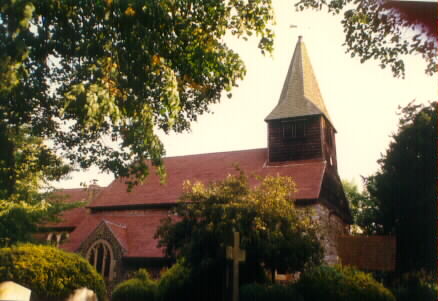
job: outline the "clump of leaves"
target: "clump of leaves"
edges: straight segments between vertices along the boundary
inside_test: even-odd
[[[186,182],[181,204],[175,208],[176,219],[169,218],[165,220],[157,232],[160,246],[164,246],[168,257],[185,257],[194,274],[204,275],[203,270],[214,269],[215,273],[206,273],[203,279],[207,279],[213,275],[222,275],[227,265],[225,254],[226,246],[231,245],[233,231],[239,231],[241,236],[241,247],[246,250],[246,261],[241,264],[241,279],[243,283],[254,281],[265,281],[266,277],[264,273],[266,269],[271,270],[280,269],[285,272],[292,272],[302,270],[306,264],[319,263],[322,258],[322,248],[316,236],[317,226],[312,221],[311,213],[295,207],[293,197],[295,190],[295,185],[291,178],[279,176],[268,176],[258,179],[258,185],[254,185],[255,178],[250,180],[252,184],[242,170],[234,175],[230,175],[225,179],[208,185]],[[218,287],[222,280],[218,279]]]
[[[235,1],[99,1],[85,0],[79,5],[73,1],[30,0],[26,1],[8,1],[0,5],[0,101],[0,126],[16,127],[29,126],[35,136],[52,139],[55,149],[63,152],[63,156],[83,168],[87,168],[94,164],[102,170],[114,173],[116,177],[131,176],[129,184],[133,185],[145,179],[149,166],[144,161],[150,159],[160,174],[164,175],[161,158],[165,151],[156,133],[157,129],[181,132],[190,128],[190,123],[209,110],[210,105],[219,102],[222,92],[229,92],[244,77],[246,70],[243,62],[236,53],[229,48],[224,38],[227,33],[242,38],[257,34],[260,40],[259,47],[262,52],[272,52],[274,34],[270,27],[273,22],[271,0]]]
[[[55,247],[29,244],[24,244],[0,249],[0,282],[5,281],[13,281],[26,287],[32,290],[32,294],[35,294],[43,300],[50,300],[65,299],[76,289],[86,287],[94,291],[100,300],[106,300],[106,290],[104,281],[99,273],[83,258],[79,255],[71,253],[65,252]]]
[[[351,267],[347,267],[338,265],[333,267],[325,266],[314,267],[305,271],[301,276],[296,285],[299,292],[304,296],[305,300],[349,301],[354,300],[381,301],[396,301],[392,293],[369,274],[362,272]]]
[[[432,23],[430,28],[419,22],[406,17],[403,13],[391,6],[389,1],[359,0],[347,0],[343,1],[335,0],[326,1],[322,0],[300,0],[296,5],[297,9],[302,10],[311,8],[320,10],[326,8],[330,14],[339,14],[343,12],[344,16],[342,23],[344,29],[346,53],[350,53],[352,57],[358,56],[362,63],[369,60],[377,60],[382,68],[389,67],[395,77],[405,77],[405,64],[402,57],[409,54],[417,54],[422,56],[426,62],[426,73],[433,76],[437,71],[437,58],[436,53],[437,49],[436,30],[436,24]],[[433,15],[429,16],[434,19]]]
[[[115,287],[113,291],[111,299],[114,301],[154,301],[156,297],[157,289],[157,283],[151,279],[149,272],[145,269],[139,269],[133,276],[131,279],[122,282]]]

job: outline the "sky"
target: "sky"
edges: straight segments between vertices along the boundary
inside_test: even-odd
[[[338,169],[341,179],[351,180],[360,186],[362,176],[369,176],[378,170],[377,160],[384,154],[398,125],[397,111],[399,106],[405,106],[415,98],[418,104],[438,99],[435,78],[424,74],[426,64],[421,57],[409,56],[405,58],[406,68],[406,79],[395,79],[389,69],[381,69],[377,61],[371,61],[361,64],[358,58],[351,58],[342,45],[344,38],[340,17],[321,12],[312,11],[296,12],[291,0],[273,0],[276,19],[275,32],[275,49],[272,55],[263,56],[257,47],[256,39],[245,41],[228,38],[229,46],[239,54],[246,64],[247,72],[246,76],[232,92],[233,96],[229,99],[224,95],[220,103],[210,106],[212,113],[200,116],[190,132],[181,134],[160,135],[166,149],[166,156],[172,156],[262,148],[267,148],[267,126],[264,119],[277,104],[292,55],[299,35],[302,35],[326,106],[337,131],[336,138]],[[113,179],[112,175],[99,173],[94,168],[86,171],[72,173],[69,179],[53,185],[58,188],[69,188],[80,187],[81,183],[90,184],[92,180],[97,179],[97,185],[108,186]]]

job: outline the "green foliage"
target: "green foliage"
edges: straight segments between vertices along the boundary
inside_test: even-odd
[[[300,301],[304,300],[294,287],[290,285],[272,285],[252,284],[248,284],[240,287],[240,299],[238,300],[245,301]]]
[[[230,175],[224,180],[206,186],[200,183],[186,183],[182,203],[174,209],[178,219],[167,218],[157,231],[160,246],[164,246],[168,257],[183,257],[187,259],[187,263],[192,269],[191,278],[202,287],[208,287],[208,293],[215,294],[215,288],[221,292],[225,277],[225,269],[230,263],[225,257],[225,249],[232,244],[232,231],[239,231],[241,235],[241,247],[246,250],[246,261],[241,264],[241,283],[266,280],[265,269],[280,269],[284,272],[291,272],[303,269],[306,264],[319,263],[322,258],[322,248],[316,236],[316,225],[312,222],[311,213],[303,209],[297,210],[294,205],[293,194],[296,186],[289,177],[270,176],[260,179],[259,185],[253,188],[249,185],[248,178],[241,170],[238,175]]]
[[[158,296],[157,301],[172,301],[193,300],[192,296],[193,292],[192,289],[192,285],[190,277],[191,271],[183,262],[178,262],[171,267],[162,274],[158,286]]]
[[[157,286],[156,282],[151,279],[149,274],[146,269],[141,269],[134,274],[132,279],[127,280],[117,285],[113,291],[111,299],[114,301],[155,301],[157,292]]]
[[[437,300],[437,287],[436,274],[431,274],[424,271],[414,272],[403,274],[401,279],[396,280],[392,287],[392,290],[398,301],[407,301],[414,300],[429,301],[433,301]]]
[[[318,266],[305,271],[301,276],[296,285],[299,292],[303,295],[305,300],[345,301],[349,301],[353,300],[360,301],[396,301],[391,292],[378,282],[369,274],[364,273],[350,267],[334,266],[336,267],[322,266]]]
[[[239,231],[241,235],[241,247],[247,249],[247,259],[252,264],[262,264],[268,268],[281,268],[288,272],[299,271],[308,262],[320,262],[322,249],[317,239],[315,225],[312,221],[310,212],[296,209],[293,200],[295,186],[291,178],[279,176],[268,176],[260,180],[260,184],[254,188],[250,188],[247,177],[242,171],[237,175],[230,175],[224,180],[205,186],[201,183],[185,183],[183,201],[175,210],[180,219],[176,222],[170,218],[165,221],[157,232],[161,245],[166,247],[167,255],[175,257],[176,253],[186,258],[190,264],[197,266],[218,257],[224,258],[226,244],[229,244],[233,231]]]
[[[375,222],[380,219],[381,213],[379,210],[377,200],[371,197],[367,189],[363,190],[365,191],[360,192],[356,184],[349,181],[343,180],[342,182],[345,193],[348,200],[350,204],[350,207],[353,219],[353,225],[351,229],[353,233],[358,234],[362,234],[369,235],[378,234],[382,233],[382,225]]]
[[[105,284],[102,278],[90,264],[80,256],[76,254],[64,252],[57,248],[49,246],[43,246],[28,244],[23,244],[15,246],[0,249],[0,282],[5,281],[13,281],[31,289],[33,294],[44,300],[49,300],[64,299],[78,288],[86,287],[94,291],[100,300],[105,300]]]
[[[189,268],[181,262],[175,264],[169,269],[164,272],[161,276],[158,289],[158,300],[162,301],[181,300],[186,300],[190,299],[190,281],[189,277],[191,272]]]
[[[49,181],[57,180],[69,172],[70,168],[66,165],[45,146],[42,139],[33,137],[31,129],[24,127],[13,129],[2,126],[0,121],[0,165],[0,246],[4,246],[19,242],[31,241],[33,233],[37,232],[37,225],[47,221],[53,221],[57,214],[65,209],[74,207],[78,204],[63,204],[55,198],[49,198],[50,192]],[[43,193],[40,191],[48,191]]]
[[[391,234],[397,237],[397,269],[402,272],[407,272],[424,269],[436,274],[436,256],[437,252],[436,237],[436,213],[437,209],[436,196],[436,180],[437,166],[436,161],[437,103],[432,103],[427,106],[411,104],[401,110],[401,114],[399,128],[386,152],[379,161],[380,171],[366,179],[367,189],[373,204],[370,209],[374,218],[367,222],[376,224],[377,234]]]
[[[2,245],[29,240],[37,225],[47,217],[53,218],[62,209],[60,204],[50,204],[40,192],[45,190],[47,181],[58,180],[71,169],[56,154],[67,160],[74,167],[87,168],[94,164],[102,170],[114,173],[116,177],[131,176],[128,184],[133,185],[145,179],[149,171],[148,158],[164,178],[165,173],[162,164],[163,146],[156,134],[157,129],[180,132],[188,129],[197,116],[206,112],[211,104],[218,102],[223,91],[229,92],[245,74],[244,64],[237,54],[228,47],[223,38],[228,33],[243,38],[255,34],[259,36],[261,51],[272,52],[273,34],[269,26],[274,19],[270,0],[256,0],[245,3],[240,1],[209,1],[85,0],[80,2],[67,0],[0,1],[0,226],[0,241]],[[20,216],[20,226],[10,222]]]
[[[133,278],[135,279],[130,279],[123,282],[116,287],[113,292],[112,299],[114,301],[151,301],[155,300],[155,296],[156,292],[155,291],[156,287],[153,285],[139,279]]]
[[[209,110],[210,105],[218,102],[223,91],[229,92],[246,73],[242,59],[225,44],[224,36],[229,34],[246,39],[249,35],[257,35],[260,39],[259,47],[262,52],[272,52],[273,31],[269,28],[273,21],[273,13],[270,0],[237,1],[204,1],[92,0],[76,1],[28,0],[24,1],[2,1],[0,7],[0,128],[15,129],[24,126],[31,128],[33,137],[53,139],[53,149],[63,150],[63,156],[83,168],[95,165],[104,171],[113,172],[116,177],[133,176],[130,185],[142,180],[148,175],[147,158],[163,174],[162,164],[163,146],[156,134],[157,129],[181,132],[190,128],[190,123]],[[112,143],[107,143],[110,136]]]
[[[380,170],[370,177],[365,178],[365,191],[360,194],[355,186],[347,182],[343,182],[347,197],[350,201],[354,221],[366,235],[395,235],[397,239],[397,257],[396,264],[398,271],[403,273],[418,270],[425,269],[432,273],[436,273],[436,256],[437,252],[436,239],[436,165],[436,145],[435,140],[437,119],[436,103],[432,103],[426,106],[412,103],[400,110],[400,119],[398,131],[393,138],[386,152],[378,162],[380,166]]]
[[[32,233],[37,232],[37,223],[41,220],[43,215],[47,212],[47,206],[43,203],[38,204],[33,206],[26,203],[27,202],[16,203],[0,200],[0,247],[8,246],[20,242],[32,241]]]
[[[153,283],[154,281],[151,277],[149,272],[145,268],[141,268],[133,274],[133,278],[138,279],[145,282]]]
[[[70,171],[69,166],[65,165],[60,158],[53,154],[51,150],[46,146],[41,138],[34,137],[30,128],[23,126],[19,128],[10,128],[3,126],[0,121],[0,144],[3,146],[0,149],[0,199],[8,199],[13,202],[22,201],[30,202],[40,197],[39,190],[47,188],[49,181],[58,180]]]
[[[358,56],[362,63],[369,60],[378,60],[382,69],[389,65],[395,77],[404,76],[405,72],[405,68],[403,57],[408,54],[417,54],[422,56],[425,60],[427,64],[425,72],[430,75],[437,73],[437,61],[436,50],[437,52],[436,36],[434,28],[435,24],[431,23],[431,27],[429,31],[424,28],[418,33],[419,25],[417,20],[413,21],[408,19],[402,14],[389,7],[387,1],[361,0],[332,0],[328,1],[322,0],[300,0],[295,6],[300,10],[312,8],[320,10],[326,8],[330,14],[339,14],[343,12],[343,18],[342,23],[345,34],[345,40],[346,52],[351,54],[352,57]]]

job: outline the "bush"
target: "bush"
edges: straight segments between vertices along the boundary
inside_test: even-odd
[[[435,277],[425,272],[422,271],[405,274],[403,275],[400,280],[396,281],[392,288],[393,293],[396,297],[397,301],[409,301],[414,300],[429,301],[433,301],[437,300],[437,285]]]
[[[190,270],[182,263],[177,263],[162,274],[158,287],[158,301],[162,301],[191,300],[191,295],[192,291],[190,288]]]
[[[243,301],[302,301],[303,297],[299,294],[293,286],[289,285],[270,285],[252,284],[248,284],[240,287],[240,300]]]
[[[303,273],[297,283],[297,289],[303,296],[305,300],[343,301],[395,301],[395,298],[391,292],[370,275],[352,268],[339,266],[332,267],[324,266],[320,266],[308,270]]]
[[[55,247],[29,244],[24,244],[0,249],[0,282],[7,281],[13,281],[32,290],[32,294],[36,294],[41,299],[54,300],[59,299],[63,300],[71,294],[75,289],[85,287],[94,291],[100,300],[106,300],[105,289],[105,284],[102,278],[92,266],[83,258],[77,254],[65,252]]]
[[[146,269],[141,269],[134,274],[133,278],[125,281],[116,286],[112,294],[112,301],[151,301],[155,300],[157,287],[156,282],[152,280],[149,274]]]

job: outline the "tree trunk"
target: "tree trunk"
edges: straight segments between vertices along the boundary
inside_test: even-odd
[[[14,172],[15,168],[14,145],[10,138],[8,134],[8,130],[7,125],[0,124],[0,197],[7,199],[10,196],[14,193],[15,189],[15,182],[16,178]]]

